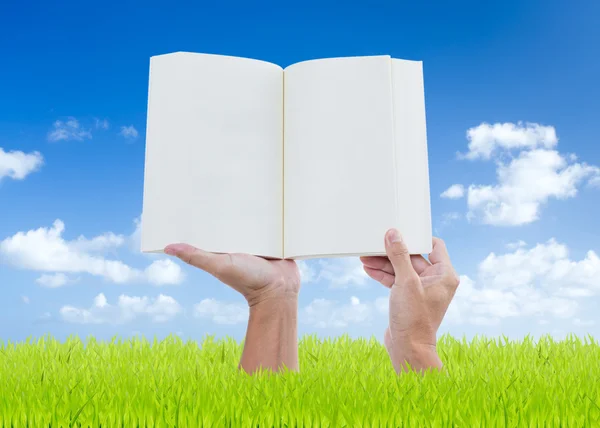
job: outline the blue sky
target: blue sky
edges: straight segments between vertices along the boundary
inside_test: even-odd
[[[600,30],[597,25],[600,6],[594,2],[502,2],[430,2],[344,2],[342,7],[324,2],[254,6],[232,2],[207,5],[105,2],[94,5],[78,2],[0,5],[0,286],[0,339],[15,341],[50,333],[61,340],[71,334],[107,338],[140,333],[150,337],[176,333],[187,339],[200,339],[206,334],[244,338],[245,322],[242,297],[207,275],[164,257],[141,255],[137,249],[136,219],[141,215],[149,56],[176,51],[189,51],[252,57],[284,65],[319,57],[382,54],[424,61],[433,225],[435,233],[446,241],[462,283],[441,329],[456,336],[550,334],[560,337],[569,332],[598,335],[600,322],[596,308],[600,302],[600,233],[596,222],[600,207],[600,153],[597,128],[600,115]],[[387,290],[364,276],[356,260],[314,260],[302,265],[304,283],[300,299],[299,333],[383,337]]]

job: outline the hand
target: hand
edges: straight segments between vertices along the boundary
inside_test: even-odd
[[[186,244],[176,244],[165,247],[165,253],[176,256],[186,263],[205,271],[243,295],[251,308],[265,300],[286,297],[297,297],[300,289],[300,274],[296,263],[292,260],[274,260],[270,261],[259,257],[246,254],[218,254],[206,252]]]
[[[297,317],[298,307],[298,296],[300,288],[300,274],[296,263],[291,260],[269,260],[246,254],[216,254],[203,251],[186,244],[175,244],[165,247],[165,253],[176,256],[185,262],[205,271],[242,294],[250,306],[249,317],[242,356],[238,367],[249,373],[253,373],[262,368],[276,371],[284,367],[294,371],[298,371]]]
[[[451,264],[444,242],[438,238],[433,238],[433,249],[429,256],[429,261],[419,255],[410,255],[398,231],[391,229],[386,235],[385,242],[387,257],[361,257],[365,272],[372,278],[391,289],[389,308],[389,325],[385,333],[384,342],[396,371],[400,373],[406,360],[415,369],[425,369],[429,367],[441,368],[442,364],[436,352],[436,333],[459,284],[459,279]]]

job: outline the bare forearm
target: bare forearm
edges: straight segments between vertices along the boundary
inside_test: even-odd
[[[291,370],[298,370],[297,314],[298,310],[298,296],[290,296],[289,297],[269,299],[259,303],[251,307],[243,352],[239,366],[250,374],[260,367],[277,371],[284,365]]]

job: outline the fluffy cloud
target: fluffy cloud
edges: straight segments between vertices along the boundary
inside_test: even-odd
[[[559,140],[553,127],[534,124],[513,124],[509,123],[489,125],[484,123],[479,126],[468,130],[469,152],[460,158],[472,159],[495,160],[497,183],[485,185],[473,184],[468,187],[467,192],[468,220],[477,219],[486,224],[501,226],[515,226],[531,223],[539,219],[542,206],[550,199],[565,200],[576,196],[579,188],[585,184],[594,185],[600,182],[600,168],[578,161],[574,154],[562,154],[555,150]],[[462,193],[460,184],[455,184],[443,193],[443,197],[459,197]],[[516,156],[509,152],[517,150]]]
[[[538,285],[564,296],[578,296],[587,295],[600,291],[600,260],[595,252],[590,250],[582,260],[576,261],[570,261],[568,247],[551,239],[546,242],[529,249],[521,247],[514,252],[502,255],[490,254],[479,264],[479,274],[488,286],[497,289],[505,289],[518,288],[538,283]]]
[[[248,321],[249,311],[247,305],[220,302],[214,299],[205,299],[194,306],[194,316],[197,318],[209,319],[216,324],[222,324],[229,325],[246,323]]]
[[[370,279],[364,270],[359,258],[357,257],[343,257],[345,258],[323,259],[318,261],[319,273],[313,276],[315,282],[324,281],[330,285],[330,288],[344,289],[352,286],[365,287]]]
[[[538,316],[563,319],[572,318],[577,312],[579,307],[578,298],[594,295],[600,292],[600,260],[594,251],[589,251],[584,259],[576,261],[571,260],[566,246],[552,239],[529,249],[520,244],[514,252],[498,255],[491,253],[479,264],[477,282],[466,276],[461,276],[461,283],[446,316],[447,321],[451,323],[467,323],[485,325],[496,325],[506,318]]]
[[[521,240],[518,241],[509,243],[505,247],[509,249],[512,250],[519,248],[524,247],[527,245],[525,241]]]
[[[172,297],[161,294],[154,299],[145,296],[141,297],[123,295],[119,296],[116,306],[109,304],[104,294],[100,293],[94,299],[92,306],[87,309],[70,306],[63,306],[59,312],[62,319],[66,322],[84,324],[123,324],[131,321],[139,317],[146,317],[155,322],[165,322],[173,318],[182,311],[180,304]]]
[[[154,262],[144,270],[144,275],[147,281],[154,285],[174,285],[183,281],[183,275],[181,267],[170,259],[161,259]]]
[[[347,327],[351,324],[358,324],[372,319],[375,314],[387,314],[388,310],[388,297],[378,298],[371,302],[362,303],[357,297],[351,296],[350,303],[344,304],[340,304],[335,301],[324,299],[315,299],[308,305],[301,310],[299,317],[301,322],[319,328],[342,328]]]
[[[54,122],[52,130],[48,134],[48,141],[53,142],[62,141],[60,140],[68,141],[72,140],[81,141],[92,138],[91,132],[82,128],[78,120],[72,117],[65,121],[58,120]]]
[[[130,235],[129,240],[129,245],[131,250],[135,252],[141,252],[141,215],[134,219],[134,223],[135,227],[134,232]]]
[[[122,235],[117,235],[111,232],[108,232],[90,239],[85,238],[84,236],[80,236],[69,244],[74,250],[81,252],[103,252],[121,247],[125,242],[126,238]]]
[[[120,247],[125,241],[124,237],[110,233],[105,234],[89,239],[82,236],[70,241],[64,239],[62,235],[65,229],[64,223],[57,219],[50,228],[43,227],[25,232],[19,232],[13,236],[0,241],[0,257],[6,263],[18,268],[57,274],[84,273],[102,277],[108,280],[119,284],[142,281],[149,282],[155,285],[174,284],[182,282],[183,274],[179,266],[169,259],[155,261],[143,271],[131,267],[120,261],[107,259],[100,254],[108,249]],[[65,285],[55,276],[53,277],[43,277],[38,280],[42,285],[49,286]]]
[[[552,150],[534,150],[520,153],[518,157],[508,163],[498,162],[497,171],[498,185],[471,185],[468,190],[468,199],[469,216],[481,218],[484,223],[495,225],[506,225],[510,226],[530,223],[539,219],[540,207],[551,198],[562,200],[575,197],[579,186],[586,180],[600,175],[600,168],[586,164],[569,162],[567,158]]]
[[[58,288],[63,286],[72,281],[68,276],[62,273],[57,273],[55,274],[44,274],[39,277],[36,281],[41,286],[49,288]]]
[[[485,123],[467,130],[468,148],[468,152],[458,157],[472,160],[479,159],[489,159],[500,150],[507,151],[515,149],[531,149],[542,148],[549,149],[555,147],[558,143],[558,139],[554,127],[528,123],[526,124],[520,122],[516,124],[512,123],[503,123],[489,124]]]
[[[591,320],[582,320],[578,318],[576,318],[573,320],[573,324],[576,326],[591,326],[595,325],[595,321]]]
[[[457,212],[446,212],[448,213],[443,213],[441,218],[439,222],[439,226],[435,228],[435,234],[439,234],[442,229],[456,221],[462,218],[461,214]]]
[[[0,147],[0,180],[5,177],[20,181],[30,174],[40,169],[44,161],[42,155],[38,152],[25,153],[21,151],[12,151],[6,152]]]
[[[138,136],[138,132],[133,125],[129,125],[131,126],[122,126],[120,131],[119,134],[120,135],[127,139],[136,139]]]
[[[440,195],[442,198],[453,199],[459,199],[463,197],[465,192],[464,186],[460,184],[454,184],[447,189]]]
[[[96,118],[95,121],[95,125],[96,129],[100,129],[105,130],[109,129],[110,125],[108,120],[106,119],[102,119]]]
[[[389,297],[381,297],[369,302],[362,302],[357,297],[352,296],[348,304],[325,299],[316,299],[299,311],[299,322],[319,328],[340,328],[370,320],[376,315],[388,315]],[[217,324],[225,325],[244,324],[248,322],[249,312],[247,305],[222,302],[215,299],[205,299],[194,306],[194,317],[209,320]]]
[[[316,270],[314,268],[309,262],[301,260],[297,260],[296,263],[299,269],[300,274],[302,283],[307,283],[314,282],[317,276]]]

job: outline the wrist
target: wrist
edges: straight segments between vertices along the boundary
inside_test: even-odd
[[[248,299],[249,311],[250,315],[256,315],[263,314],[266,316],[272,316],[274,317],[279,314],[284,316],[297,314],[298,308],[298,295],[290,293],[291,294],[275,295],[268,295],[258,299]]]
[[[410,365],[411,369],[418,372],[429,369],[436,369],[440,370],[443,368],[443,364],[439,356],[435,345],[414,343],[405,343],[401,346],[395,346],[394,353],[395,357],[393,363],[395,369],[397,373],[409,371],[407,363]]]
[[[244,348],[240,365],[248,373],[254,372],[258,367],[269,368],[276,371],[284,365],[292,370],[298,370],[297,333],[298,297],[292,293],[287,293],[280,296],[272,296],[266,299],[261,299],[250,306],[248,325]]]
[[[251,311],[256,308],[268,306],[276,306],[283,303],[296,303],[297,305],[299,293],[297,288],[284,284],[266,287],[264,289],[247,296],[245,296],[249,307]]]

